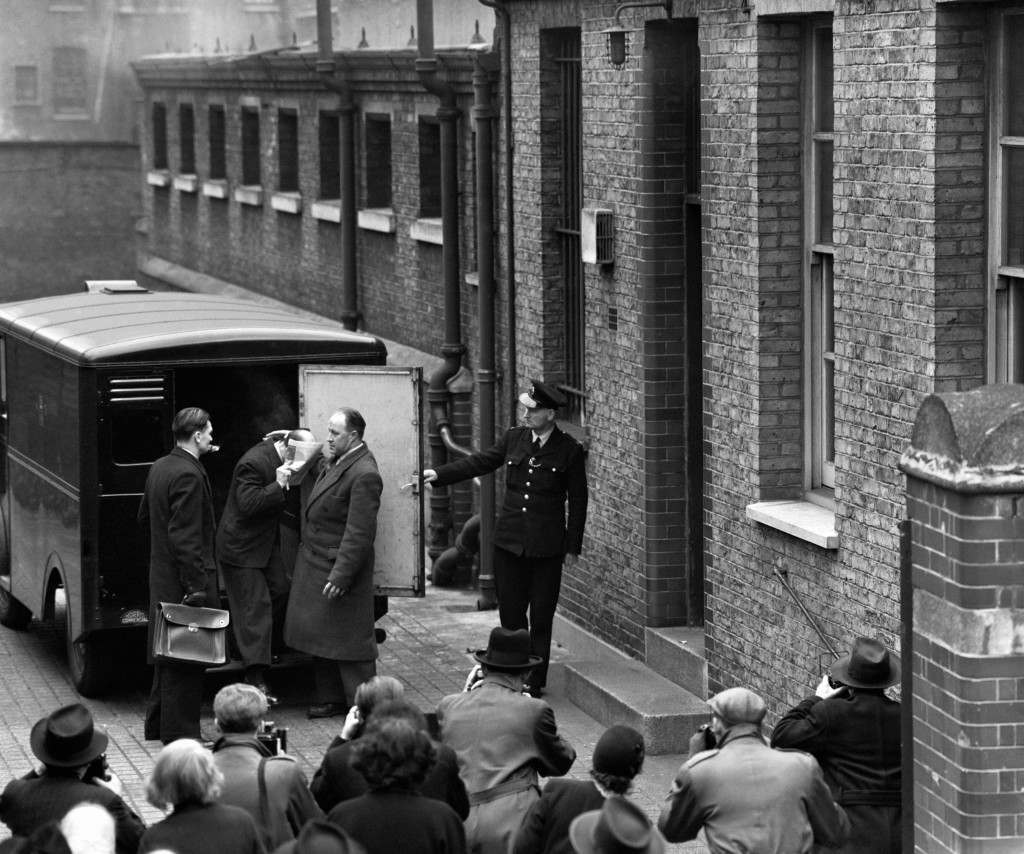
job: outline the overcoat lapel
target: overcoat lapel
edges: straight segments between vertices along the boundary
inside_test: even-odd
[[[306,514],[314,502],[333,486],[355,461],[363,457],[369,452],[365,444],[355,452],[349,455],[336,464],[332,465],[323,476],[318,478],[311,491],[306,508]]]

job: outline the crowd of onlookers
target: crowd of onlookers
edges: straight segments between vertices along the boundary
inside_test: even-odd
[[[552,707],[524,691],[524,677],[536,663],[526,631],[495,628],[462,692],[442,699],[433,722],[404,698],[400,681],[379,675],[361,685],[342,727],[310,782],[287,754],[274,754],[262,732],[267,697],[251,684],[229,684],[216,694],[213,710],[220,736],[211,747],[191,738],[169,742],[157,756],[147,786],[147,799],[167,816],[148,828],[125,802],[120,781],[105,764],[107,738],[81,703],[60,708],[34,725],[29,744],[40,766],[6,786],[0,799],[0,817],[15,836],[0,844],[0,854],[393,854],[489,854],[662,852],[667,842],[690,840],[702,832],[712,853],[800,854],[820,849],[877,854],[900,851],[900,705],[885,694],[899,679],[899,663],[880,642],[859,637],[810,696],[781,717],[768,738],[762,729],[767,707],[758,694],[737,686],[709,699],[709,723],[694,735],[656,823],[629,796],[645,759],[643,736],[627,726],[611,726],[595,745],[589,779],[559,779],[572,767],[577,753],[559,732]]]

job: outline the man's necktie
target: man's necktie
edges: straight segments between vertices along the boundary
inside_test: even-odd
[[[531,448],[532,450],[532,454],[536,454],[540,451],[541,447],[541,443],[539,438],[534,438]]]

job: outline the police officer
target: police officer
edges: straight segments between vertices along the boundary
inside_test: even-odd
[[[549,385],[534,379],[530,391],[519,396],[525,426],[509,429],[494,447],[423,473],[424,483],[447,485],[503,468],[505,472],[505,490],[494,533],[494,573],[501,625],[507,629],[530,628],[531,652],[543,659],[528,677],[525,689],[535,697],[541,696],[546,683],[553,619],[560,589],[563,562],[572,566],[580,554],[588,500],[583,446],[556,426],[556,410],[566,404],[565,396]]]

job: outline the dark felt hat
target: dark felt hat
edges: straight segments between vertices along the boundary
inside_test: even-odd
[[[883,689],[899,682],[901,675],[900,663],[880,641],[865,637],[856,637],[850,653],[837,660],[830,668],[830,675],[837,681],[848,686],[867,689]]]
[[[528,409],[541,408],[557,409],[566,405],[566,396],[552,386],[536,380],[532,380],[530,390],[519,395],[519,402]]]
[[[576,854],[661,854],[665,849],[665,839],[636,804],[622,796],[614,795],[606,799],[601,809],[583,813],[572,821],[569,831],[570,841]]]
[[[77,703],[62,707],[36,723],[31,730],[30,739],[31,748],[36,757],[46,765],[64,768],[72,768],[85,765],[105,752],[108,742],[107,734],[95,729],[92,715],[84,705]]]
[[[544,659],[530,653],[530,638],[529,631],[525,629],[511,630],[499,626],[492,629],[486,650],[477,650],[473,655],[479,663],[493,669],[515,671],[534,668]]]
[[[634,778],[642,766],[645,754],[645,746],[643,736],[632,728],[622,725],[613,725],[604,732],[595,746],[592,759],[592,767],[595,772],[626,778]]]
[[[274,854],[366,854],[366,849],[343,829],[324,820],[310,820],[302,828],[296,838],[283,844],[274,850]]]

